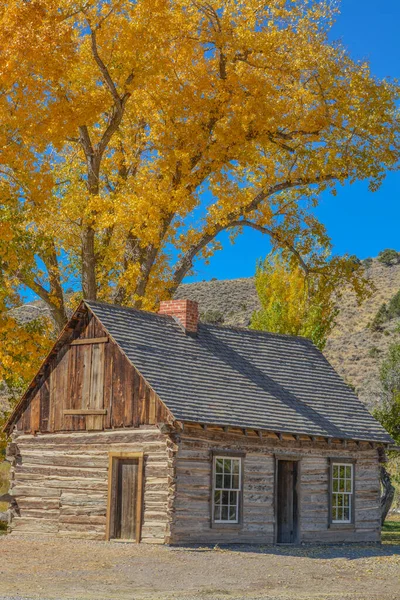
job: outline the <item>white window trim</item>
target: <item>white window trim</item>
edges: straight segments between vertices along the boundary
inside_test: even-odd
[[[354,463],[344,462],[336,462],[332,461],[331,466],[331,510],[333,513],[333,499],[336,495],[349,496],[349,519],[331,519],[331,524],[351,524],[352,522],[354,495]],[[351,492],[333,492],[333,483],[334,479],[333,474],[334,467],[351,467],[351,475],[350,479],[351,483]]]
[[[216,454],[213,457],[213,472],[212,501],[212,513],[213,523],[218,524],[229,524],[234,525],[240,523],[240,512],[241,508],[240,505],[241,501],[242,481],[242,457],[234,456],[230,455]],[[236,459],[239,463],[239,488],[216,488],[216,463],[217,459],[227,459],[232,461]],[[237,492],[236,519],[234,520],[230,520],[214,519],[215,509],[215,491],[233,491]]]

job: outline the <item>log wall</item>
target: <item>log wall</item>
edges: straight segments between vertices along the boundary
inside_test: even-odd
[[[176,497],[171,539],[173,543],[252,543],[273,544],[276,538],[275,511],[275,458],[299,458],[299,515],[300,541],[322,543],[351,542],[376,542],[380,540],[380,493],[378,453],[368,444],[349,444],[346,448],[339,441],[329,446],[324,440],[312,442],[302,439],[295,441],[288,436],[279,441],[273,435],[261,438],[254,434],[243,435],[242,431],[225,433],[209,427],[206,432],[199,427],[186,427],[180,441],[176,458]],[[245,452],[243,476],[243,526],[210,526],[211,476],[211,450],[240,450]],[[328,508],[329,458],[356,458],[355,507],[355,527],[328,526]]]
[[[171,415],[155,393],[131,364],[117,345],[108,335],[96,317],[86,311],[75,325],[69,338],[47,361],[42,375],[26,399],[16,423],[17,430],[25,433],[97,430],[128,427],[172,421]],[[90,339],[91,343],[80,343]]]
[[[173,483],[175,446],[168,436],[161,433],[157,427],[144,426],[139,428],[95,433],[84,432],[63,434],[14,435],[9,451],[12,455],[11,492],[13,499],[11,530],[13,534],[25,533],[46,534],[61,536],[104,540],[106,531],[106,514],[108,490],[108,452],[144,452],[144,484],[142,530],[142,542],[151,543],[169,542],[172,509],[169,499],[169,492]]]

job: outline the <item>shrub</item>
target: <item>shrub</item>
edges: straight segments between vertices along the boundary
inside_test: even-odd
[[[388,320],[389,319],[387,306],[384,302],[380,307],[375,316],[370,326],[370,328],[374,331],[383,331],[383,326]]]
[[[224,323],[224,316],[222,312],[220,311],[210,309],[206,311],[201,313],[200,318],[201,322],[209,324],[219,325]]]
[[[368,354],[371,358],[374,358],[379,356],[381,352],[376,346],[374,346],[370,348]]]
[[[372,266],[373,262],[373,259],[369,257],[362,261],[363,266],[367,269],[368,269]]]
[[[400,262],[400,253],[392,249],[385,249],[378,254],[378,261],[385,265],[386,266],[391,266]]]
[[[392,318],[400,317],[400,289],[392,298],[389,303],[388,306],[388,315],[389,319],[394,319]]]

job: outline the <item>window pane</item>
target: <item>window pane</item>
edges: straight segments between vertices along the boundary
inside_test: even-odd
[[[332,521],[339,522],[351,522],[351,512],[353,488],[353,464],[332,464]]]
[[[224,459],[224,473],[231,473],[232,467],[232,460],[230,459]]]
[[[232,488],[235,489],[239,489],[239,475],[233,475],[232,480]]]
[[[240,480],[241,460],[236,458],[215,457],[214,487],[214,502],[213,517],[215,521],[222,522],[238,522],[238,515],[239,493]]]
[[[223,487],[226,489],[231,489],[231,475],[229,474],[224,474],[224,483]]]

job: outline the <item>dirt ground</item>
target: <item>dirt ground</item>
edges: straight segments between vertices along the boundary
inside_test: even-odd
[[[400,600],[400,545],[309,547],[247,547],[213,548],[205,547],[187,548],[65,540],[50,538],[41,539],[26,537],[0,536],[0,598],[10,600],[22,598],[49,600],[171,600],[254,599],[273,600]]]

